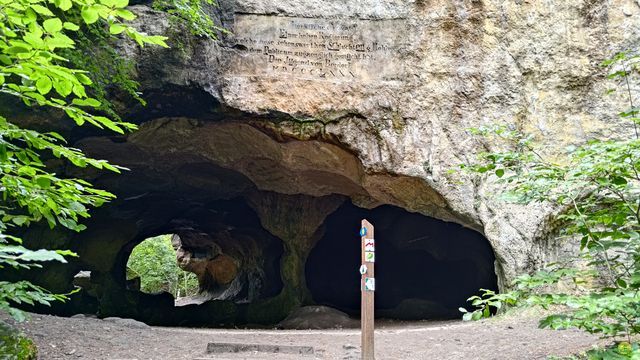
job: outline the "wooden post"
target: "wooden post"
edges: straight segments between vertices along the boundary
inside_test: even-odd
[[[363,218],[360,234],[361,238],[361,266],[360,270],[361,276],[361,360],[375,360],[374,349],[374,304],[375,282],[374,263],[375,265],[375,246],[374,229],[373,225]]]

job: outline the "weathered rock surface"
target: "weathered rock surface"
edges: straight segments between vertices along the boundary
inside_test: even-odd
[[[332,308],[324,306],[305,306],[295,310],[285,319],[277,325],[278,328],[285,329],[296,329],[300,330],[307,329],[320,329],[343,328],[355,328],[359,326],[359,321],[351,318],[346,314],[342,312]]]
[[[142,329],[146,329],[151,328],[147,324],[131,319],[122,318],[116,317],[109,317],[102,319],[107,322],[111,322],[131,328]]]
[[[597,136],[624,135],[628,127],[615,119],[623,99],[602,96],[609,85],[597,65],[616,51],[638,44],[640,8],[619,0],[611,2],[574,0],[560,2],[502,1],[394,1],[381,4],[365,1],[268,1],[221,1],[220,21],[234,33],[218,43],[206,40],[186,49],[186,55],[180,59],[155,51],[138,55],[144,84],[151,89],[172,85],[198,89],[211,96],[209,105],[217,104],[255,116],[276,116],[278,120],[262,125],[274,139],[300,139],[334,143],[356,156],[357,166],[344,163],[344,167],[365,177],[365,188],[371,193],[382,192],[373,188],[410,192],[376,199],[431,216],[459,222],[485,233],[497,254],[500,279],[506,282],[519,272],[540,264],[554,252],[540,241],[547,231],[544,219],[549,209],[506,206],[489,199],[494,187],[483,180],[462,179],[446,172],[486,149],[499,147],[470,138],[465,129],[493,123],[507,124],[533,133],[546,154],[559,155],[564,147]],[[139,9],[143,29],[164,30],[168,23],[150,10]],[[286,178],[271,184],[271,190],[318,195],[317,187],[306,189],[288,184]],[[375,178],[379,174],[392,174],[406,180],[392,185],[387,178]]]

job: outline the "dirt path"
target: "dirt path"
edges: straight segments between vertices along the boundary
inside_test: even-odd
[[[115,322],[89,318],[65,318],[33,314],[31,320],[17,326],[35,340],[39,349],[41,359],[122,359],[264,359],[295,360],[335,359],[354,360],[359,359],[359,330],[311,330],[307,331],[281,330],[234,330],[150,327],[140,323],[123,321]],[[535,316],[521,315],[470,323],[455,321],[442,322],[380,323],[376,332],[376,359],[545,359],[549,355],[568,355],[589,348],[597,339],[574,331],[537,330]],[[205,354],[208,342],[312,346],[316,352],[311,355],[276,354],[260,352],[217,354]]]

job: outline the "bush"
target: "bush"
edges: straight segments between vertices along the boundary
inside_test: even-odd
[[[148,293],[169,292],[176,298],[194,295],[198,293],[199,284],[196,275],[185,271],[177,266],[176,252],[171,243],[171,235],[163,235],[147,239],[135,247],[130,256],[127,266],[127,279],[130,280],[139,276],[141,284],[141,291]]]

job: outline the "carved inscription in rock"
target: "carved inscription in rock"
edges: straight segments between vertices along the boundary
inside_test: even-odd
[[[401,75],[401,53],[406,47],[407,34],[402,32],[402,20],[361,20],[298,18],[258,15],[236,15],[234,28],[236,56],[231,65],[231,73],[238,75],[255,76],[290,76],[301,79],[336,80],[357,80],[361,81],[376,80],[386,81],[397,80]]]

